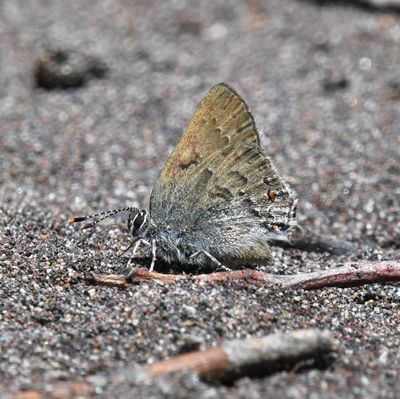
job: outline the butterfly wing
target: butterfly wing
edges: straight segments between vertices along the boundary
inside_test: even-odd
[[[199,104],[183,135],[165,165],[152,191],[150,202],[150,214],[156,224],[175,232],[186,245],[192,246],[194,250],[203,249],[225,263],[239,262],[267,262],[272,258],[266,242],[288,228],[293,217],[295,208],[294,199],[283,180],[279,177],[270,159],[264,152],[261,146],[254,120],[244,100],[230,87],[223,82],[212,88]]]

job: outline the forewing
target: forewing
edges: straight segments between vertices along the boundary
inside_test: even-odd
[[[293,215],[293,199],[285,184],[278,175],[271,161],[262,149],[254,120],[244,100],[228,85],[222,83],[213,87],[199,104],[189,124],[163,169],[152,191],[150,202],[151,216],[156,223],[171,226],[182,232],[202,237],[202,242],[211,243],[218,239],[220,248],[225,243],[228,247],[247,235],[250,240],[256,235],[270,234],[287,228]],[[251,249],[251,243],[247,241],[247,248]]]

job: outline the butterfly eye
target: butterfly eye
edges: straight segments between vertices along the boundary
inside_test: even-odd
[[[147,213],[145,210],[141,210],[136,216],[133,221],[133,225],[135,229],[138,229],[143,226],[147,218]]]

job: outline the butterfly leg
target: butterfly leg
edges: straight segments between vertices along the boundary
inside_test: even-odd
[[[134,243],[130,243],[127,247],[118,253],[117,256],[120,257],[130,250],[133,246]]]
[[[149,246],[152,245],[147,241],[143,239],[139,239],[137,243],[135,245],[133,250],[133,254],[132,257],[134,257],[135,256],[138,249],[141,243],[142,245],[142,243]]]
[[[132,255],[129,260],[127,266],[128,267],[129,267],[133,260],[141,244],[145,244],[146,245],[151,246],[151,243],[143,239],[139,239],[135,244],[134,249],[133,247]],[[128,247],[129,250],[132,247]]]
[[[149,271],[151,272],[153,271],[156,259],[156,240],[154,239],[152,239],[152,243],[150,244],[151,243],[147,243],[152,246],[152,260],[151,265]]]
[[[204,250],[199,250],[190,256],[190,259],[195,258],[200,255],[203,254],[206,256],[217,265],[216,269],[214,270],[218,271],[219,270],[224,271],[228,271],[232,270],[226,267],[213,256],[211,254]]]

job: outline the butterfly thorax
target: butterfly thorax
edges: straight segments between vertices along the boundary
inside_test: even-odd
[[[215,252],[210,247],[210,242],[198,236],[192,232],[188,232],[173,223],[156,223],[146,210],[136,210],[135,212],[131,212],[128,219],[128,228],[135,240],[140,240],[147,245],[143,246],[144,251],[147,256],[151,256],[152,251],[155,251],[156,258],[170,264],[177,264],[189,266],[194,266],[193,271],[198,270],[200,265],[203,269],[208,267],[215,268],[215,262],[200,252],[204,251],[208,253],[210,251]]]

